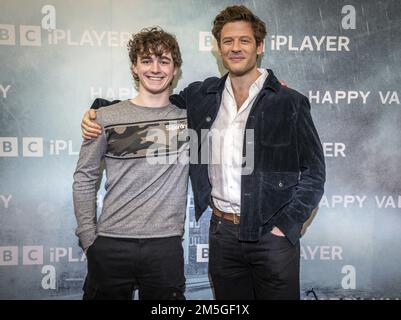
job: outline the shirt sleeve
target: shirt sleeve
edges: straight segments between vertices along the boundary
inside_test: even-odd
[[[83,141],[80,151],[79,158],[73,177],[73,196],[74,210],[77,221],[77,226],[75,234],[79,237],[79,243],[83,250],[86,250],[94,241],[96,237],[96,220],[97,222],[96,210],[97,188],[99,180],[101,177],[101,164],[107,149],[107,142],[104,130],[102,130],[102,134],[97,138]]]

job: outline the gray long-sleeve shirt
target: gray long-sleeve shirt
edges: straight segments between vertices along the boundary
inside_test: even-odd
[[[85,250],[93,243],[97,235],[114,237],[149,238],[179,236],[183,236],[186,207],[188,176],[188,144],[186,140],[186,132],[187,124],[186,111],[171,105],[160,108],[153,108],[138,106],[127,100],[114,105],[99,109],[97,113],[97,121],[103,128],[102,133],[97,139],[83,141],[74,177],[73,190],[74,209],[78,225],[76,233],[80,240],[81,247]],[[106,178],[106,193],[101,214],[97,222],[96,211],[96,187],[101,175],[101,164],[104,159]]]

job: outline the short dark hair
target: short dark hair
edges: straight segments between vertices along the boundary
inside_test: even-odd
[[[182,64],[181,52],[177,41],[174,35],[166,32],[161,28],[157,26],[144,29],[139,32],[132,35],[132,37],[129,41],[127,46],[129,53],[129,57],[132,64],[134,65],[138,62],[138,57],[142,56],[153,55],[160,57],[166,52],[171,52],[174,64],[175,67],[179,68]],[[139,80],[138,76],[133,72],[134,79],[137,81]]]
[[[212,33],[215,38],[220,46],[221,31],[224,25],[231,22],[242,21],[251,23],[255,40],[256,40],[256,45],[259,45],[263,41],[267,34],[266,27],[265,23],[259,18],[255,15],[246,7],[242,5],[239,6],[235,5],[227,7],[216,16],[214,20],[213,25]]]

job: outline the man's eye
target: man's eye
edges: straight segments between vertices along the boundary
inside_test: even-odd
[[[161,64],[164,65],[168,65],[169,63],[169,61],[161,61]]]
[[[151,62],[148,60],[142,60],[142,63],[144,64],[148,64]]]

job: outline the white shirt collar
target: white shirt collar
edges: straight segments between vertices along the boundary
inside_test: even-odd
[[[250,87],[249,90],[249,95],[247,101],[243,104],[248,105],[249,100],[253,100],[263,87],[263,85],[269,74],[267,70],[266,69],[258,68],[257,70],[261,73],[260,75]],[[235,101],[235,99],[232,87],[231,82],[230,76],[228,76],[225,82],[225,88],[226,94],[227,92],[229,96],[232,101]],[[240,106],[239,112],[241,112],[244,108]]]
[[[258,68],[257,70],[261,73],[260,75],[251,86],[250,89],[250,91],[254,91],[255,88],[258,92],[259,91],[262,89],[263,85],[269,74],[267,70],[266,69]],[[225,87],[228,91],[233,98],[233,91],[231,83],[231,79],[229,75],[228,76],[225,82]]]

